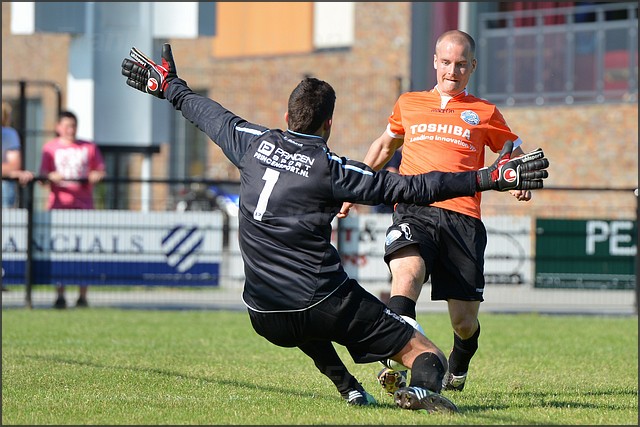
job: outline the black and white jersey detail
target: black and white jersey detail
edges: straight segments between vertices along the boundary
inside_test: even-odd
[[[166,92],[167,99],[214,142],[240,171],[239,241],[244,263],[245,277],[243,299],[248,308],[257,311],[293,311],[304,310],[324,299],[348,279],[337,250],[331,243],[331,223],[344,201],[371,205],[398,202],[426,204],[452,197],[475,195],[475,172],[456,174],[435,172],[416,176],[402,176],[384,171],[376,172],[363,163],[341,157],[329,151],[325,140],[319,136],[268,128],[248,122],[217,103],[190,90],[182,79],[174,79]]]

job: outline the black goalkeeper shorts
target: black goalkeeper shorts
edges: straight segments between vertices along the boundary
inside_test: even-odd
[[[425,262],[427,271],[425,282],[431,277],[431,300],[444,300],[453,299],[467,301],[482,301],[485,284],[484,273],[484,255],[487,243],[486,229],[482,221],[474,217],[435,207],[398,204],[393,215],[393,224],[387,229],[384,260],[388,264],[391,254],[401,248],[418,243],[420,253]]]
[[[273,344],[283,347],[295,347],[313,340],[324,340],[344,345],[356,363],[370,363],[388,358],[399,353],[416,331],[397,314],[389,309],[383,302],[359,285],[357,281],[350,279],[324,300],[314,306],[302,311],[261,313],[248,309],[249,316],[254,330]]]

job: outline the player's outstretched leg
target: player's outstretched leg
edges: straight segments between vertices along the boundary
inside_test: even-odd
[[[373,397],[369,394],[349,371],[340,358],[335,349],[331,341],[321,340],[313,340],[299,345],[299,349],[312,358],[318,370],[333,382],[341,396],[349,405],[360,406],[375,404],[377,403]]]

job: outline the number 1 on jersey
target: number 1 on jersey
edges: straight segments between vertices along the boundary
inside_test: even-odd
[[[265,182],[265,186],[261,192],[258,200],[256,208],[253,214],[253,218],[258,221],[261,221],[264,213],[266,210],[269,199],[273,189],[281,173],[273,169],[267,168],[264,173],[262,178]]]

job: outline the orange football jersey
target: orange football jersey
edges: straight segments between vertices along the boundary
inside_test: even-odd
[[[434,171],[471,171],[484,167],[485,145],[495,153],[499,153],[506,141],[511,140],[516,148],[521,142],[516,134],[511,132],[502,115],[494,104],[469,94],[465,91],[452,98],[442,96],[435,87],[432,91],[408,92],[401,95],[396,102],[386,131],[395,138],[404,138],[400,174],[410,175]],[[481,193],[476,193],[475,197],[461,197],[431,204],[432,205],[475,217],[480,218]]]

